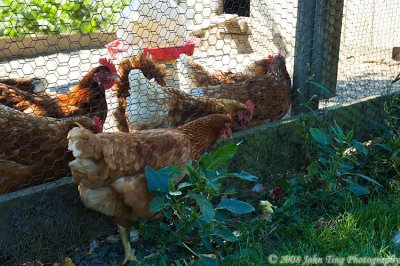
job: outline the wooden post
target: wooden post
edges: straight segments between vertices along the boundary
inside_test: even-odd
[[[317,109],[319,100],[334,97],[336,92],[336,88],[339,54],[341,30],[344,4],[344,0],[299,0],[298,7],[298,14],[296,30],[295,56],[293,82],[293,87],[295,91],[294,98],[294,103],[292,107],[292,116],[310,109]],[[313,81],[323,86],[313,86],[306,81]],[[326,90],[320,89],[322,87],[328,88]]]

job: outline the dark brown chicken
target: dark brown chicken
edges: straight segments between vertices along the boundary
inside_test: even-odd
[[[74,179],[79,185],[80,196],[85,206],[115,218],[119,228],[125,251],[125,262],[136,259],[130,245],[126,228],[140,217],[152,218],[155,214],[150,212],[149,205],[153,197],[148,190],[143,170],[147,166],[158,169],[171,165],[181,167],[187,162],[197,158],[211,147],[224,132],[229,130],[231,119],[224,115],[216,114],[200,118],[175,129],[155,129],[139,131],[134,133],[107,133],[95,134],[83,128],[74,128],[68,133],[69,147],[76,159],[69,164]]]
[[[0,79],[0,83],[5,85],[9,85],[30,93],[37,93],[40,91],[44,90],[46,88],[40,88],[40,86],[44,86],[42,80],[38,78],[7,78],[5,79]]]
[[[208,70],[203,66],[188,57],[182,57],[183,63],[189,67],[189,72],[188,74],[193,76],[194,83],[193,86],[196,87],[205,87],[218,85],[223,84],[233,84],[245,81],[256,76],[262,76],[268,73],[272,58],[270,55],[268,59],[264,59],[258,60],[254,62],[245,68],[243,72],[239,73],[234,73],[230,71],[226,72],[218,71],[212,72]]]
[[[254,112],[251,124],[255,125],[263,122],[264,121],[274,121],[282,118],[289,110],[291,103],[292,90],[291,85],[291,79],[287,71],[284,57],[280,55],[272,57],[267,73],[263,75],[257,75],[245,80],[245,81],[232,84],[223,84],[202,88],[202,93],[207,96],[211,97],[235,100],[241,102],[251,99],[254,103]]]
[[[66,138],[68,131],[76,126],[75,122],[78,122],[88,128],[92,128],[94,124],[92,119],[87,117],[78,117],[61,119],[57,119],[45,117],[39,117],[22,113],[6,106],[0,105],[0,194],[14,191],[22,188],[40,184],[64,177],[69,173],[68,162],[73,159],[72,154],[67,150],[68,144]]]
[[[7,83],[0,83],[0,103],[28,114],[58,118],[68,117],[81,115],[98,116],[103,121],[105,121],[107,110],[107,105],[105,95],[105,90],[112,87],[116,78],[118,77],[116,69],[113,63],[103,58],[99,60],[100,66],[94,68],[87,73],[80,81],[77,85],[72,88],[69,92],[55,95],[56,96],[40,95],[32,93],[29,88],[29,82],[24,83],[24,87],[19,83],[13,85],[12,80],[2,80]]]

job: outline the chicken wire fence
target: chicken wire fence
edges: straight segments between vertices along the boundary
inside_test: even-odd
[[[0,79],[0,132],[2,140],[0,155],[0,198],[3,202],[37,191],[47,191],[61,183],[70,183],[68,162],[74,159],[67,149],[67,132],[78,122],[97,131],[111,132],[139,130],[158,127],[177,127],[202,116],[214,113],[230,114],[233,118],[232,129],[236,132],[271,122],[289,119],[293,114],[310,109],[323,109],[346,105],[394,92],[400,87],[390,83],[400,70],[393,48],[400,45],[399,4],[396,0],[296,1],[219,0],[157,1],[150,0],[122,1],[51,1],[47,3],[32,1],[0,1],[3,12],[0,22]],[[10,217],[0,217],[11,225],[4,234],[10,238],[23,232],[25,243],[46,242],[56,246],[51,235],[66,239],[62,247],[53,252],[62,255],[68,245],[75,242],[80,237],[65,237],[68,230],[79,234],[97,219],[79,220],[77,228],[68,223],[53,225],[49,235],[33,234],[25,222],[38,213],[47,213],[44,223],[66,219],[59,211],[62,202],[49,203],[51,196],[36,198],[37,210],[31,211],[25,208],[31,203],[23,201]],[[287,151],[270,141],[268,147],[257,152],[257,160],[244,154],[236,160],[236,167],[255,170],[260,175],[268,174],[259,170],[266,163],[286,165],[281,155],[291,151],[288,143]],[[380,105],[369,104],[366,110],[340,112],[342,122],[360,120],[366,112],[372,115]],[[22,262],[11,251],[0,255],[0,262]],[[52,252],[40,249],[36,254],[29,254],[22,259],[44,258]],[[83,206],[64,210],[75,219],[83,214]],[[285,139],[287,133],[278,127],[273,130],[276,139]],[[256,140],[254,147],[263,147],[267,140],[252,132]],[[75,187],[70,194],[65,192],[73,203],[78,197]],[[46,228],[41,222],[36,222],[35,227]],[[356,128],[361,132],[369,128]],[[54,213],[48,214],[50,208]]]

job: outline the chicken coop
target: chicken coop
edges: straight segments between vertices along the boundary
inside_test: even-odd
[[[241,147],[231,168],[247,170],[261,177],[303,167],[302,140],[304,134],[301,123],[305,119],[314,126],[327,127],[335,120],[344,129],[353,129],[360,139],[366,139],[381,129],[384,123],[384,101],[399,90],[400,83],[392,83],[400,71],[400,3],[395,0],[266,0],[165,0],[51,1],[20,0],[16,1],[0,1],[2,12],[0,18],[0,216],[0,265],[43,265],[51,264],[61,257],[69,256],[79,265],[104,265],[112,260],[122,261],[121,250],[103,250],[102,255],[86,256],[78,246],[97,245],[94,241],[115,231],[111,218],[84,207],[80,200],[76,178],[72,179],[71,164],[76,156],[69,131],[78,125],[98,134],[134,133],[157,128],[176,129],[209,115],[220,114],[229,117],[230,137],[219,139],[214,146],[241,141]]]

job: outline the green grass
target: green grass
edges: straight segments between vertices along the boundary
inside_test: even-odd
[[[245,256],[238,256],[232,260],[228,259],[224,264],[229,265],[267,265],[270,254],[274,254],[281,258],[285,256],[299,256],[303,259],[307,256],[314,256],[322,258],[331,255],[339,257],[346,257],[350,256],[387,258],[398,256],[400,250],[392,242],[393,236],[400,224],[400,199],[394,196],[386,196],[382,193],[365,203],[360,200],[349,197],[346,201],[345,210],[337,215],[326,218],[332,221],[332,226],[318,229],[316,225],[317,219],[307,219],[303,222],[286,224],[278,217],[273,216],[271,220],[256,219],[243,222],[240,227],[243,234],[241,238],[240,247]]]

